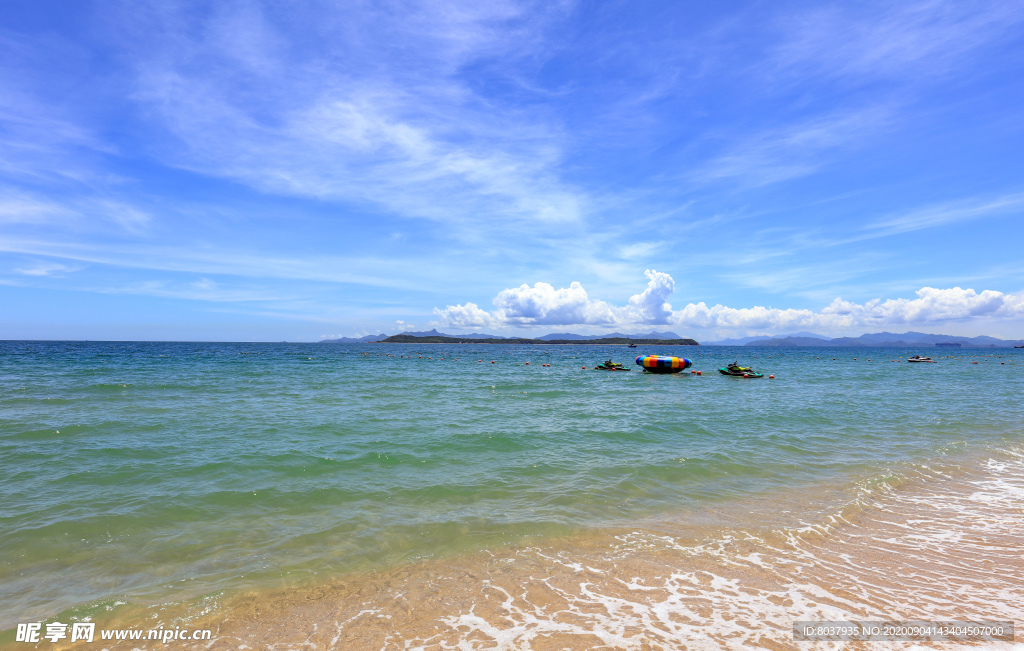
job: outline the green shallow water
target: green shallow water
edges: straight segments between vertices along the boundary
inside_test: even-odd
[[[922,349],[810,349],[564,346],[539,347],[403,345],[0,342],[0,629],[82,604],[122,599],[147,603],[278,581],[281,577],[372,570],[414,560],[659,517],[678,518],[709,505],[733,505],[758,496],[873,483],[910,469],[1020,444],[1024,356],[1009,350],[959,350],[936,365],[893,363]],[[704,377],[642,374],[631,360],[639,353],[689,356]],[[715,369],[737,358],[777,377],[752,380],[721,377]],[[636,369],[628,374],[584,370],[611,356]]]

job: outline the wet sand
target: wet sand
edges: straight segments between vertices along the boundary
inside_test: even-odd
[[[128,642],[102,644],[105,649],[296,649],[714,649],[753,646],[771,649],[910,648],[911,642],[831,643],[793,642],[794,620],[1011,620],[1022,626],[1024,615],[1024,457],[1009,453],[996,459],[979,458],[973,465],[939,469],[894,487],[880,486],[838,511],[804,524],[792,523],[791,503],[758,504],[743,525],[713,525],[714,514],[705,514],[698,525],[663,520],[648,527],[585,534],[529,546],[423,562],[389,571],[340,577],[324,583],[225,596],[123,616],[118,626],[211,628],[214,641],[192,643]],[[962,644],[918,642],[919,647],[959,648]],[[1024,648],[1010,643],[985,643],[986,648]]]

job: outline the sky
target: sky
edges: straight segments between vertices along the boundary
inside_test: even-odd
[[[314,341],[329,337],[427,330],[508,335],[670,331],[700,340],[806,331],[834,337],[881,331],[1024,337],[1024,2],[641,2],[482,2],[18,1],[0,2],[0,339]]]

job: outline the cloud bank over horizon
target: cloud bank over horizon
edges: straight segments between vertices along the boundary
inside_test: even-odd
[[[675,311],[667,300],[676,288],[671,274],[646,269],[647,285],[643,291],[630,297],[626,305],[618,306],[591,298],[580,282],[572,282],[568,288],[556,288],[543,282],[501,290],[493,300],[494,310],[488,311],[471,302],[433,309],[435,320],[430,325],[467,330],[490,328],[499,330],[540,326],[579,327],[601,327],[621,329],[669,326],[702,330],[757,332],[816,329],[828,332],[840,332],[897,326],[930,327],[979,319],[1019,319],[1024,317],[1024,295],[1007,294],[992,290],[923,287],[916,292],[916,298],[874,299],[859,304],[837,297],[820,310],[765,307],[734,308],[718,304],[710,307],[704,302],[690,303]]]

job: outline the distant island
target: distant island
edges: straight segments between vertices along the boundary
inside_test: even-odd
[[[445,334],[433,329],[425,332],[405,332],[391,336],[384,334],[367,336],[355,338],[345,337],[322,340],[318,343],[472,343],[517,344],[627,344],[632,343],[650,345],[701,345],[693,339],[685,339],[673,332],[654,332],[632,335],[615,332],[604,335],[582,335],[571,333],[553,333],[533,338],[509,337],[480,333],[472,333],[463,335]]]
[[[645,345],[678,345],[699,346],[698,342],[692,339],[683,338],[673,339],[636,339],[625,337],[611,337],[580,339],[540,339],[518,338],[472,338],[452,336],[415,336],[404,334],[389,337],[378,343],[456,344],[557,345],[626,345],[630,344]]]
[[[633,343],[639,345],[759,346],[784,347],[891,347],[1000,348],[1024,345],[1024,340],[1006,340],[988,336],[966,337],[915,332],[895,333],[885,332],[865,334],[858,337],[833,338],[810,332],[799,332],[786,335],[768,335],[745,337],[700,343],[693,339],[681,337],[672,331],[631,334],[615,332],[603,335],[582,335],[566,332],[549,334],[537,337],[510,337],[481,333],[473,333],[462,335],[441,333],[433,329],[425,332],[406,332],[390,336],[385,334],[325,339],[319,343],[438,343],[513,344],[575,344],[620,345]]]

